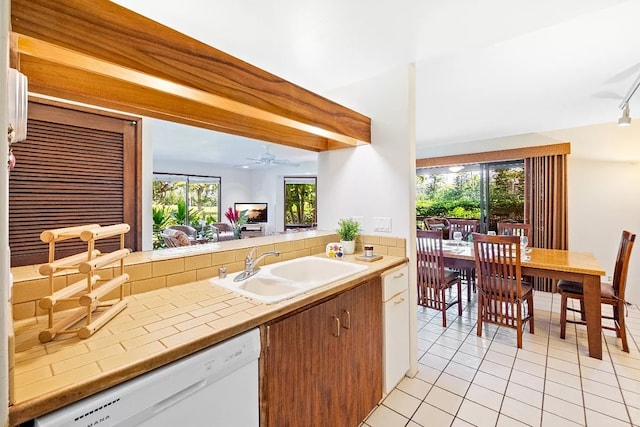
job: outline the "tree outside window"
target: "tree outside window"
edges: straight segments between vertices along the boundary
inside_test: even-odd
[[[432,216],[456,218],[480,219],[484,230],[497,230],[497,222],[506,221],[522,222],[524,218],[524,165],[523,160],[505,163],[489,163],[464,166],[462,170],[453,172],[446,168],[420,169],[416,179],[417,196],[416,205],[416,215],[419,219]]]
[[[315,226],[317,221],[316,212],[316,177],[284,177],[285,191],[285,202],[284,217],[285,229],[302,228],[307,228]]]

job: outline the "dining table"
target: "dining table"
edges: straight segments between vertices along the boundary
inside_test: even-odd
[[[521,259],[521,276],[539,277],[548,278],[556,281],[561,279],[574,281],[583,283],[585,317],[588,339],[589,356],[598,359],[602,359],[602,327],[600,293],[601,277],[606,274],[600,263],[592,253],[567,250],[549,249],[531,247],[527,249]],[[475,259],[472,242],[458,242],[451,240],[443,240],[443,250],[446,267],[470,271],[475,268]],[[471,286],[467,286],[467,292],[470,299]]]

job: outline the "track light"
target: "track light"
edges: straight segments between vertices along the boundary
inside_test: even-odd
[[[625,104],[623,110],[622,115],[619,119],[618,122],[618,126],[629,126],[631,122],[630,114],[630,110],[628,104]]]
[[[629,106],[629,102],[636,92],[640,86],[640,74],[639,74],[626,95],[623,99],[619,106],[623,112],[621,117],[618,121],[618,126],[629,126],[631,122]]]

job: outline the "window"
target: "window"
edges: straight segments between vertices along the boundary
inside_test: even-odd
[[[155,248],[163,247],[164,243],[158,234],[166,227],[172,225],[189,225],[204,233],[209,232],[205,224],[217,223],[220,218],[220,187],[221,181],[220,177],[158,173],[154,173],[153,188],[153,226],[154,236],[153,243]]]
[[[497,230],[497,222],[508,220],[522,222],[524,218],[524,160],[475,164],[468,164],[459,170],[439,167],[419,169],[417,179],[417,217],[439,216],[454,218],[472,218],[481,220],[481,230]]]
[[[317,222],[316,211],[316,193],[317,177],[284,177],[284,183],[285,187],[284,192],[285,196],[284,199],[285,203],[284,218],[285,229],[308,228],[315,227]]]

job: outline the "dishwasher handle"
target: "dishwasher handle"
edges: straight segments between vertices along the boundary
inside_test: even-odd
[[[152,413],[157,414],[174,405],[205,387],[208,381],[208,378],[203,378],[202,380],[187,387],[168,397],[161,401],[154,404],[150,409]]]

